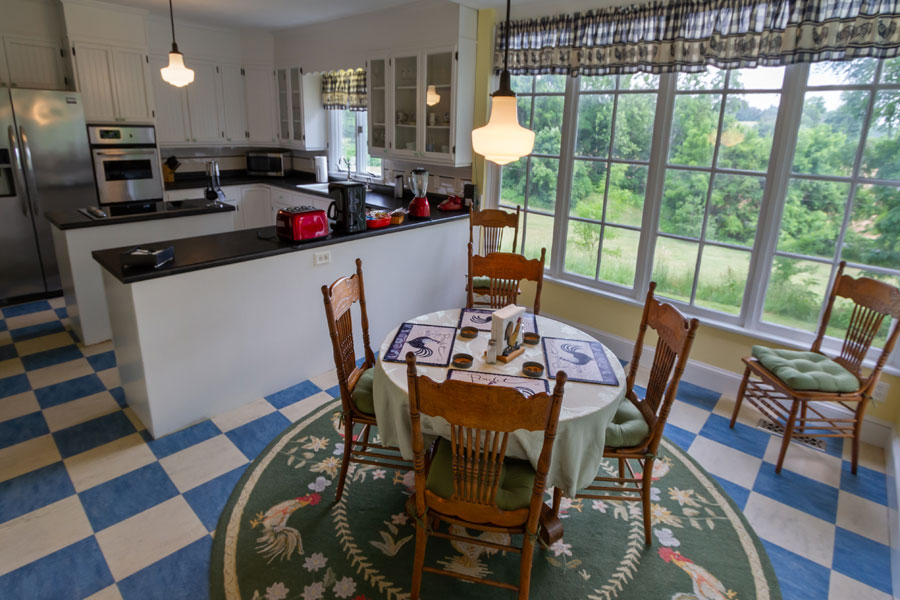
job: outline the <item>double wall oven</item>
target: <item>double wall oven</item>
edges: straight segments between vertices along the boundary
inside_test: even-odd
[[[164,195],[154,128],[150,126],[89,125],[88,130],[100,205],[118,205],[126,203],[146,203],[162,201]]]

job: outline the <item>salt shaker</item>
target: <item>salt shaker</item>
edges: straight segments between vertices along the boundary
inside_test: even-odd
[[[488,347],[485,354],[486,358],[485,359],[487,363],[491,364],[495,364],[497,361],[497,347],[496,340],[490,339],[488,342]]]

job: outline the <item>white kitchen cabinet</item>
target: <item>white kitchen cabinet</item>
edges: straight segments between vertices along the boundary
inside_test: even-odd
[[[475,40],[460,37],[459,45],[398,51],[390,55],[372,55],[367,61],[369,73],[369,108],[367,112],[369,135],[369,154],[385,158],[415,160],[422,163],[452,166],[466,166],[471,164],[472,158],[470,138],[474,112],[474,98],[469,89],[460,90],[457,82],[473,80],[475,65]],[[427,106],[427,95],[430,85],[440,98],[434,106]]]
[[[244,68],[247,114],[247,140],[252,144],[270,144],[277,141],[276,132],[275,116],[276,112],[275,81],[273,70],[269,67],[249,66]]]
[[[192,60],[190,64],[195,73],[195,80],[186,87],[190,128],[191,143],[217,143],[224,140],[224,128],[220,127],[220,99],[218,77],[218,67],[214,63]]]
[[[117,115],[121,121],[151,123],[153,119],[152,94],[149,83],[149,57],[140,50],[114,49],[112,53],[113,63],[113,80],[117,110]]]
[[[119,122],[152,123],[154,118],[148,59],[142,50],[76,42],[72,48],[79,91],[82,95],[86,121],[91,122]]]
[[[293,148],[305,150],[322,149],[326,148],[326,114],[321,102],[321,75],[304,74],[301,67],[276,68],[277,128],[279,142]]]
[[[156,134],[158,143],[181,143],[190,142],[190,128],[188,120],[187,99],[186,91],[182,88],[178,88],[163,81],[159,73],[160,68],[167,66],[169,57],[155,55],[150,57],[151,83],[156,110]]]
[[[58,42],[14,36],[3,36],[3,48],[8,68],[8,82],[11,87],[63,90],[68,88],[67,82],[65,78],[62,51]]]
[[[241,193],[241,198],[240,209],[242,213],[242,222],[243,228],[254,228],[274,225],[274,219],[272,211],[272,206],[269,187],[264,185],[257,186],[243,186]]]
[[[246,139],[246,108],[244,78],[243,70],[240,66],[230,65],[221,65],[220,70],[221,93],[223,108],[225,141],[231,143],[244,143]]]

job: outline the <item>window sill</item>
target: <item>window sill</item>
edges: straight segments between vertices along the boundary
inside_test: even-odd
[[[699,318],[702,325],[730,333],[741,335],[763,343],[773,343],[790,349],[803,350],[809,350],[809,344],[800,343],[795,339],[751,329],[725,322],[712,319],[706,314]],[[596,288],[565,279],[552,276],[545,273],[544,279],[562,286],[584,292],[595,294],[604,298],[639,308],[643,306],[643,302],[627,296]],[[890,365],[891,358],[897,357],[889,357],[889,363],[884,367],[883,372],[890,375],[900,377],[900,368]],[[694,316],[689,309],[679,306],[679,310],[688,316]],[[870,369],[874,366],[874,361],[865,360],[863,366]],[[659,299],[665,301],[664,296]]]

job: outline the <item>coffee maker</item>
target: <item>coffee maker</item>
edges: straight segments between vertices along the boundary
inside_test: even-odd
[[[418,168],[411,171],[409,179],[409,186],[415,196],[408,206],[408,210],[410,218],[430,218],[430,205],[426,195],[429,173],[425,168]]]
[[[328,208],[328,218],[333,221],[336,230],[352,233],[366,230],[366,209],[365,205],[366,195],[365,185],[359,182],[347,181],[329,182],[329,195],[333,200]]]

